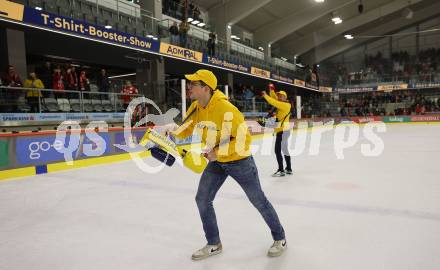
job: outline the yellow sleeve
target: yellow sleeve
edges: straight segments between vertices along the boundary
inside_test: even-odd
[[[43,89],[45,87],[43,83],[39,78],[37,81],[36,79],[36,88]]]
[[[189,118],[185,119],[186,121],[182,124],[174,131],[170,132],[171,135],[176,138],[180,139],[184,139],[192,135],[195,125],[195,121],[197,112],[194,112]],[[186,114],[187,116],[193,112],[193,110],[196,110],[197,101],[194,101],[188,109]]]
[[[220,140],[218,146],[216,146],[214,150],[218,156],[227,156],[237,152],[238,149],[243,149],[239,151],[248,150],[250,141],[246,140],[248,136],[248,128],[246,124],[245,119],[242,113],[234,106],[228,102],[231,106],[225,106],[226,108],[223,114],[228,112],[232,113],[232,119],[230,129],[230,131],[225,133],[230,135],[229,139],[228,137],[224,138],[220,137]],[[225,144],[222,142],[229,142],[229,144]],[[236,145],[239,144],[245,144],[243,145]],[[221,132],[223,133],[223,129]]]
[[[25,80],[24,84],[24,88],[32,88],[32,84],[30,80]]]
[[[270,97],[274,98],[272,99],[277,99],[278,98],[274,90],[270,90]]]
[[[285,102],[278,101],[278,100],[271,97],[266,94],[262,96],[269,104],[275,107],[280,110],[286,111],[290,111],[290,109],[291,105],[289,103]]]

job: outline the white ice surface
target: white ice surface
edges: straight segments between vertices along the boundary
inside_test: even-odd
[[[255,155],[263,189],[277,211],[285,228],[289,247],[281,258],[267,258],[266,253],[272,241],[269,231],[260,215],[251,205],[238,185],[230,177],[219,192],[214,203],[224,249],[222,254],[197,263],[190,260],[191,253],[205,244],[203,231],[194,199],[199,176],[176,165],[153,175],[144,173],[131,161],[117,163],[36,176],[19,180],[0,182],[0,270],[121,269],[220,269],[304,269],[371,270],[375,269],[416,270],[440,270],[440,125],[389,125],[386,133],[380,135],[385,144],[385,150],[380,157],[365,157],[360,154],[360,143],[368,142],[364,139],[344,152],[345,160],[337,160],[333,148],[333,133],[324,136],[319,155],[313,156],[303,154],[293,159],[295,175],[283,178],[269,177],[276,167],[274,156]]]

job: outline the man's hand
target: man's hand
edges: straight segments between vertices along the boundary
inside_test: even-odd
[[[208,159],[210,161],[215,161],[217,160],[217,156],[215,152],[215,150],[211,150],[210,152],[206,152],[204,153],[204,157]]]
[[[261,96],[267,95],[267,92],[265,91],[261,91],[260,95],[261,93]]]

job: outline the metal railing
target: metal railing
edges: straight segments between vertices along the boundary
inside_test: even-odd
[[[95,92],[67,90],[41,89],[33,88],[11,87],[0,86],[0,112],[5,113],[15,113],[20,112],[27,113],[32,112],[36,113],[49,112],[75,112],[79,113],[88,112],[121,112],[125,111],[124,104],[124,98],[126,102],[137,97],[143,97],[143,95],[137,95],[118,93]]]
[[[440,83],[440,73],[415,74],[409,75],[393,75],[387,74],[383,75],[379,74],[369,73],[365,73],[353,74],[347,78],[343,78],[343,81],[338,81],[337,84],[338,87],[346,87],[363,86],[383,84],[391,83],[389,84],[402,83],[414,83],[412,84],[421,83],[427,83],[425,84],[434,83]],[[357,79],[356,76],[360,76]]]
[[[231,99],[230,101],[242,112],[264,112],[268,111],[270,107],[267,102],[257,101],[254,96],[254,98],[245,100]]]

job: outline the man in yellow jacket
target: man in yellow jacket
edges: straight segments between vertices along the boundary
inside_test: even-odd
[[[209,161],[208,165],[201,176],[196,197],[196,201],[199,211],[208,245],[192,254],[192,260],[199,260],[220,253],[222,249],[213,202],[216,194],[228,176],[232,177],[242,188],[251,202],[261,214],[269,227],[274,241],[268,252],[268,256],[280,256],[287,246],[284,230],[274,209],[261,188],[257,168],[250,151],[251,137],[242,113],[233,105],[229,101],[223,93],[216,89],[217,85],[217,79],[211,71],[205,70],[198,70],[197,72],[186,76],[189,81],[190,98],[194,101],[189,108],[182,125],[174,131],[169,134],[182,140],[196,132],[200,135],[207,150],[205,156]]]
[[[270,92],[270,96],[265,92],[263,90],[263,97],[268,103],[276,108],[276,118],[279,125],[274,131],[276,136],[275,148],[275,152],[278,164],[278,170],[271,176],[278,177],[285,176],[285,174],[292,174],[291,159],[288,149],[288,142],[290,135],[290,121],[291,105],[287,98],[287,95],[285,91],[280,91],[276,93],[273,84],[269,84]],[[284,171],[283,160],[283,153],[286,164],[286,168]]]
[[[28,90],[26,95],[28,104],[31,108],[31,112],[39,112],[38,103],[39,103],[38,99],[42,96],[41,92],[36,90]],[[29,78],[25,80],[24,84],[24,88],[29,88],[42,89],[45,87],[44,86],[41,80],[37,78],[36,73],[32,71],[29,75]]]

